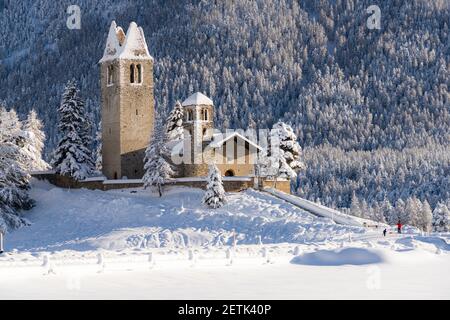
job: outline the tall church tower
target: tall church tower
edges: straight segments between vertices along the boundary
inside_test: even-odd
[[[138,27],[136,23],[132,22],[126,33],[112,21],[103,57],[100,61],[100,68],[102,116],[102,139],[103,147],[102,151],[103,173],[108,179],[133,178],[140,178],[144,175],[143,162],[146,148],[149,143],[154,127],[153,59],[149,53],[142,28]]]

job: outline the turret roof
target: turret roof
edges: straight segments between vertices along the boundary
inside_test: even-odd
[[[213,105],[213,101],[209,98],[203,94],[199,92],[197,92],[188,97],[182,104],[183,107],[187,106],[196,105],[206,105],[211,106]]]

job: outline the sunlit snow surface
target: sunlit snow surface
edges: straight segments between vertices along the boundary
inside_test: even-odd
[[[34,182],[32,193],[38,204],[27,216],[33,225],[6,235],[6,253],[0,256],[0,299],[20,298],[81,299],[272,299],[364,299],[369,298],[382,299],[405,298],[425,299],[446,298],[450,297],[450,278],[446,276],[450,269],[449,234],[423,236],[411,230],[402,236],[390,231],[385,239],[379,230],[367,231],[363,229],[338,225],[327,219],[318,218],[268,194],[251,191],[228,195],[228,204],[219,210],[210,210],[201,205],[203,191],[186,188],[170,189],[162,199],[144,190],[120,190],[107,192],[82,190],[63,190],[42,182]],[[233,245],[233,229],[238,237],[237,245]]]
[[[203,191],[197,189],[179,188],[168,190],[161,199],[147,190],[118,190],[112,191],[68,190],[57,188],[42,182],[36,182],[31,194],[38,204],[26,217],[32,222],[31,226],[14,232],[7,237],[6,249],[30,250],[34,251],[71,249],[76,250],[90,250],[100,248],[114,250],[129,248],[178,247],[232,244],[233,229],[240,244],[258,244],[260,236],[263,243],[275,243],[288,242],[295,243],[322,242],[326,240],[345,238],[348,233],[363,233],[365,229],[338,225],[327,219],[321,219],[270,195],[252,190],[228,195],[228,203],[223,207],[216,210],[209,209],[202,204]]]

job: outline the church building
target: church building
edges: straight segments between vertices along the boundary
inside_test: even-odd
[[[132,22],[126,32],[113,21],[110,27],[103,57],[100,61],[101,103],[103,150],[102,148],[103,174],[109,179],[141,179],[144,173],[144,154],[153,134],[155,118],[155,110],[153,68],[154,60],[149,52],[144,35],[143,29]],[[183,127],[189,134],[191,143],[189,152],[190,160],[178,166],[177,170],[179,177],[203,177],[207,175],[209,163],[215,162],[224,176],[241,176],[250,177],[255,176],[255,165],[257,152],[263,149],[239,133],[221,134],[214,131],[214,104],[212,100],[201,93],[196,92],[189,96],[182,104],[184,111]]]

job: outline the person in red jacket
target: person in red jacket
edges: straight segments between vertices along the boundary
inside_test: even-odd
[[[397,228],[399,235],[401,232],[402,225],[400,219],[397,224]]]

